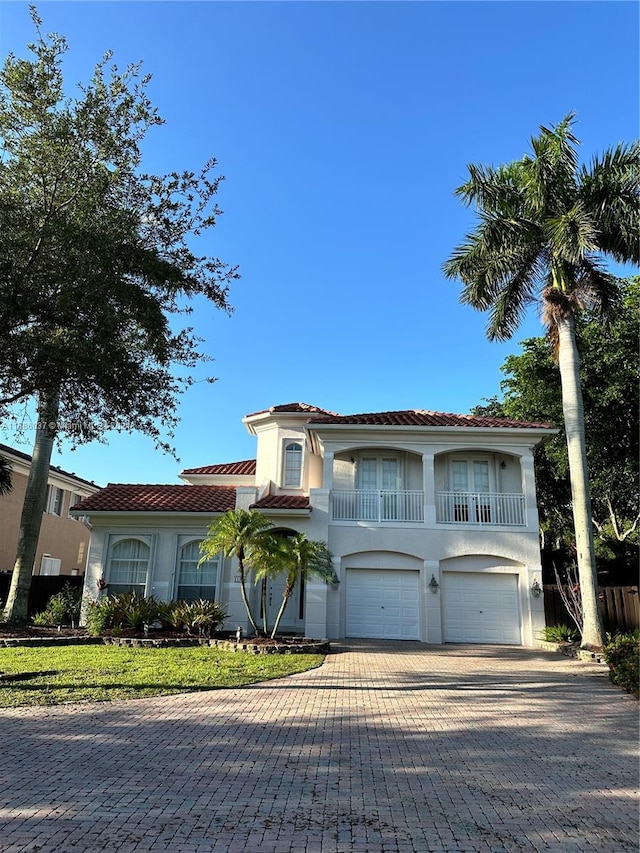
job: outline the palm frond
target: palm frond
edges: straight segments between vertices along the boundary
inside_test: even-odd
[[[590,170],[584,165],[580,172],[580,197],[585,206],[592,212],[599,234],[599,249],[620,262],[629,261],[640,264],[640,141],[635,141],[629,145],[622,144],[593,159]]]
[[[579,264],[588,252],[596,251],[598,244],[598,232],[592,217],[588,213],[582,202],[578,201],[568,210],[554,217],[548,218],[544,223],[544,228],[552,248],[553,254],[572,264]]]
[[[467,207],[474,203],[480,211],[505,211],[510,210],[517,211],[521,205],[520,194],[516,175],[511,164],[494,169],[494,167],[468,164],[469,178],[467,182],[456,189],[454,193],[462,199]]]
[[[487,329],[487,338],[491,341],[505,341],[510,339],[518,328],[529,305],[534,302],[539,283],[540,273],[540,265],[534,258],[531,263],[525,265],[507,281],[492,304]]]
[[[578,154],[577,150],[578,140],[571,131],[575,113],[569,113],[559,124],[549,127],[541,126],[539,135],[530,141],[534,157],[525,157],[521,163],[523,186],[531,215],[544,218],[550,214],[564,210],[574,203],[577,187]]]
[[[584,294],[585,307],[598,309],[602,318],[606,319],[614,313],[621,305],[622,295],[619,279],[605,270],[602,262],[598,257],[588,256],[579,264],[576,273],[576,285]]]
[[[464,285],[460,301],[479,310],[488,310],[509,283],[525,270],[535,275],[537,257],[544,246],[543,233],[537,225],[526,220],[506,219],[498,215],[482,214],[481,224],[473,234],[467,236],[467,242],[456,248],[451,257],[442,267],[446,277],[460,279]]]

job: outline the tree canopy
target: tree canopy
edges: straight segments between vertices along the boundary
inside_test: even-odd
[[[640,307],[640,277],[620,282],[622,306],[606,325],[602,323],[597,312],[589,311],[576,322],[577,343],[580,354],[580,374],[584,400],[586,446],[590,477],[592,516],[596,533],[595,542],[600,580],[630,579],[637,569],[639,506],[638,484],[640,451],[638,429],[640,414],[638,353],[640,349],[638,314]],[[552,421],[560,430],[559,434],[536,450],[536,480],[545,551],[564,552],[568,560],[572,558],[573,537],[568,462],[558,367],[550,341],[542,337],[523,340],[521,354],[508,356],[502,368],[505,378],[501,383],[502,399],[494,397],[474,409],[476,413],[520,419]]]
[[[602,647],[603,629],[598,607],[595,555],[586,450],[583,398],[579,375],[579,355],[576,343],[576,321],[585,309],[598,309],[603,317],[615,311],[620,303],[617,279],[605,269],[605,259],[640,264],[638,224],[640,217],[640,143],[620,144],[594,159],[589,166],[579,164],[578,141],[572,131],[575,115],[570,113],[555,126],[540,128],[539,134],[531,139],[531,151],[520,159],[501,166],[469,165],[469,180],[455,191],[465,204],[477,206],[477,226],[444,264],[445,275],[462,282],[461,301],[490,314],[486,334],[491,341],[511,339],[529,306],[536,302],[558,358],[575,538],[576,555],[584,614],[582,647]]]
[[[34,7],[30,8],[37,36],[26,60],[9,54],[0,72],[0,342],[0,417],[11,417],[13,404],[34,400],[38,414],[31,471],[23,511],[17,561],[7,611],[13,618],[26,615],[26,597],[46,493],[46,483],[53,442],[67,435],[76,443],[103,439],[106,430],[141,431],[166,450],[176,422],[179,393],[195,380],[191,371],[204,357],[192,328],[178,318],[191,312],[193,298],[205,299],[215,308],[229,311],[228,288],[238,272],[215,257],[196,254],[197,239],[213,227],[220,212],[215,200],[221,179],[213,158],[198,172],[188,170],[156,175],[143,172],[141,143],[148,131],[164,123],[146,93],[150,78],[135,64],[120,72],[108,52],[96,66],[92,78],[73,95],[66,92],[62,61],[68,48],[64,36],[42,34],[42,23]]]
[[[0,407],[25,399],[52,392],[59,400],[57,435],[68,434],[78,441],[100,439],[106,429],[139,430],[160,439],[159,421],[169,434],[176,421],[177,392],[192,380],[188,371],[201,359],[196,336],[171,318],[190,311],[189,299],[202,295],[216,307],[228,310],[228,284],[238,273],[217,259],[194,254],[192,238],[213,226],[220,212],[214,200],[221,178],[214,175],[216,164],[213,159],[197,174],[188,170],[160,176],[142,173],[141,142],[149,130],[164,123],[145,92],[151,77],[142,75],[139,64],[120,72],[108,53],[96,66],[92,79],[74,96],[65,94],[62,61],[68,45],[62,35],[43,36],[40,20],[32,9],[38,39],[29,46],[33,59],[8,56],[0,73],[0,213],[4,224],[0,234]]]

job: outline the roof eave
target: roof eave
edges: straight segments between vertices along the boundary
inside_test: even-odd
[[[223,514],[229,510],[207,510],[201,511],[173,509],[175,510],[124,510],[69,510],[69,513],[74,516],[87,516],[91,517],[98,516],[114,516],[118,515],[137,516],[147,516],[152,515],[156,517],[164,516],[169,517],[178,514],[182,516],[188,515],[197,516],[209,516]]]

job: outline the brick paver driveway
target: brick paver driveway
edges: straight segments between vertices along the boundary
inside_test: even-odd
[[[209,853],[423,853],[534,851],[621,853],[637,850],[637,703],[610,686],[604,670],[543,652],[510,648],[457,646],[431,647],[415,643],[349,641],[315,671],[249,688],[114,703],[1,711],[0,850],[68,853],[90,851]]]

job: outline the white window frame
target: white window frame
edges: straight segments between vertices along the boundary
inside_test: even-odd
[[[294,439],[285,439],[283,442],[282,457],[282,488],[298,489],[302,488],[304,461],[304,447],[301,441]],[[290,470],[295,470],[297,469],[290,469],[287,463],[288,459],[289,448],[298,447],[299,457],[299,466],[297,470],[298,475],[296,483],[288,482],[288,474]]]
[[[49,514],[52,514],[61,517],[63,513],[64,499],[64,490],[54,485],[50,484],[47,487],[47,498],[45,511]]]
[[[207,565],[211,571],[211,567],[215,566],[215,580],[214,584],[208,583],[193,584],[187,583],[181,583],[181,578],[183,571],[183,564],[197,562],[192,558],[183,558],[183,551],[190,546],[197,545],[199,550],[200,543],[204,540],[202,537],[190,538],[178,543],[176,558],[176,571],[174,593],[174,599],[191,601],[199,599],[203,597],[200,593],[194,597],[185,597],[180,595],[180,587],[197,587],[200,591],[204,587],[214,587],[214,599],[207,597],[207,600],[219,601],[221,590],[222,553],[218,554],[211,560],[206,561],[197,571],[201,573],[204,579]]]
[[[78,503],[83,499],[83,495],[75,492],[69,492],[69,502],[67,512],[67,517],[76,520],[83,520],[87,516],[79,517],[72,515],[70,511],[73,506]]]
[[[401,491],[404,487],[405,480],[404,459],[403,454],[393,451],[389,452],[377,451],[369,452],[360,452],[356,458],[355,483],[358,490],[362,490],[361,479],[361,465],[364,460],[376,460],[376,484],[375,491]],[[383,489],[383,472],[384,460],[392,460],[397,463],[396,476],[396,485],[391,489]]]
[[[106,577],[109,594],[119,594],[119,592],[134,591],[146,597],[151,575],[152,557],[152,543],[148,537],[132,534],[123,534],[111,538],[109,542],[108,555],[106,566]],[[137,542],[147,547],[147,553],[144,583],[139,581],[117,582],[113,577],[114,550],[120,545],[129,541]],[[125,562],[143,562],[142,558],[115,558]],[[119,590],[115,587],[126,587],[133,588],[133,590]]]
[[[469,454],[457,454],[449,456],[448,471],[448,491],[454,491],[453,484],[453,463],[458,462],[467,462],[467,492],[476,492],[475,483],[469,485],[469,473],[473,471],[473,464],[477,462],[481,462],[487,465],[488,477],[488,490],[487,494],[495,494],[497,490],[496,488],[495,461],[488,455],[471,453]]]
[[[40,575],[43,576],[59,576],[61,573],[61,559],[53,557],[47,554],[43,554],[41,558]]]

